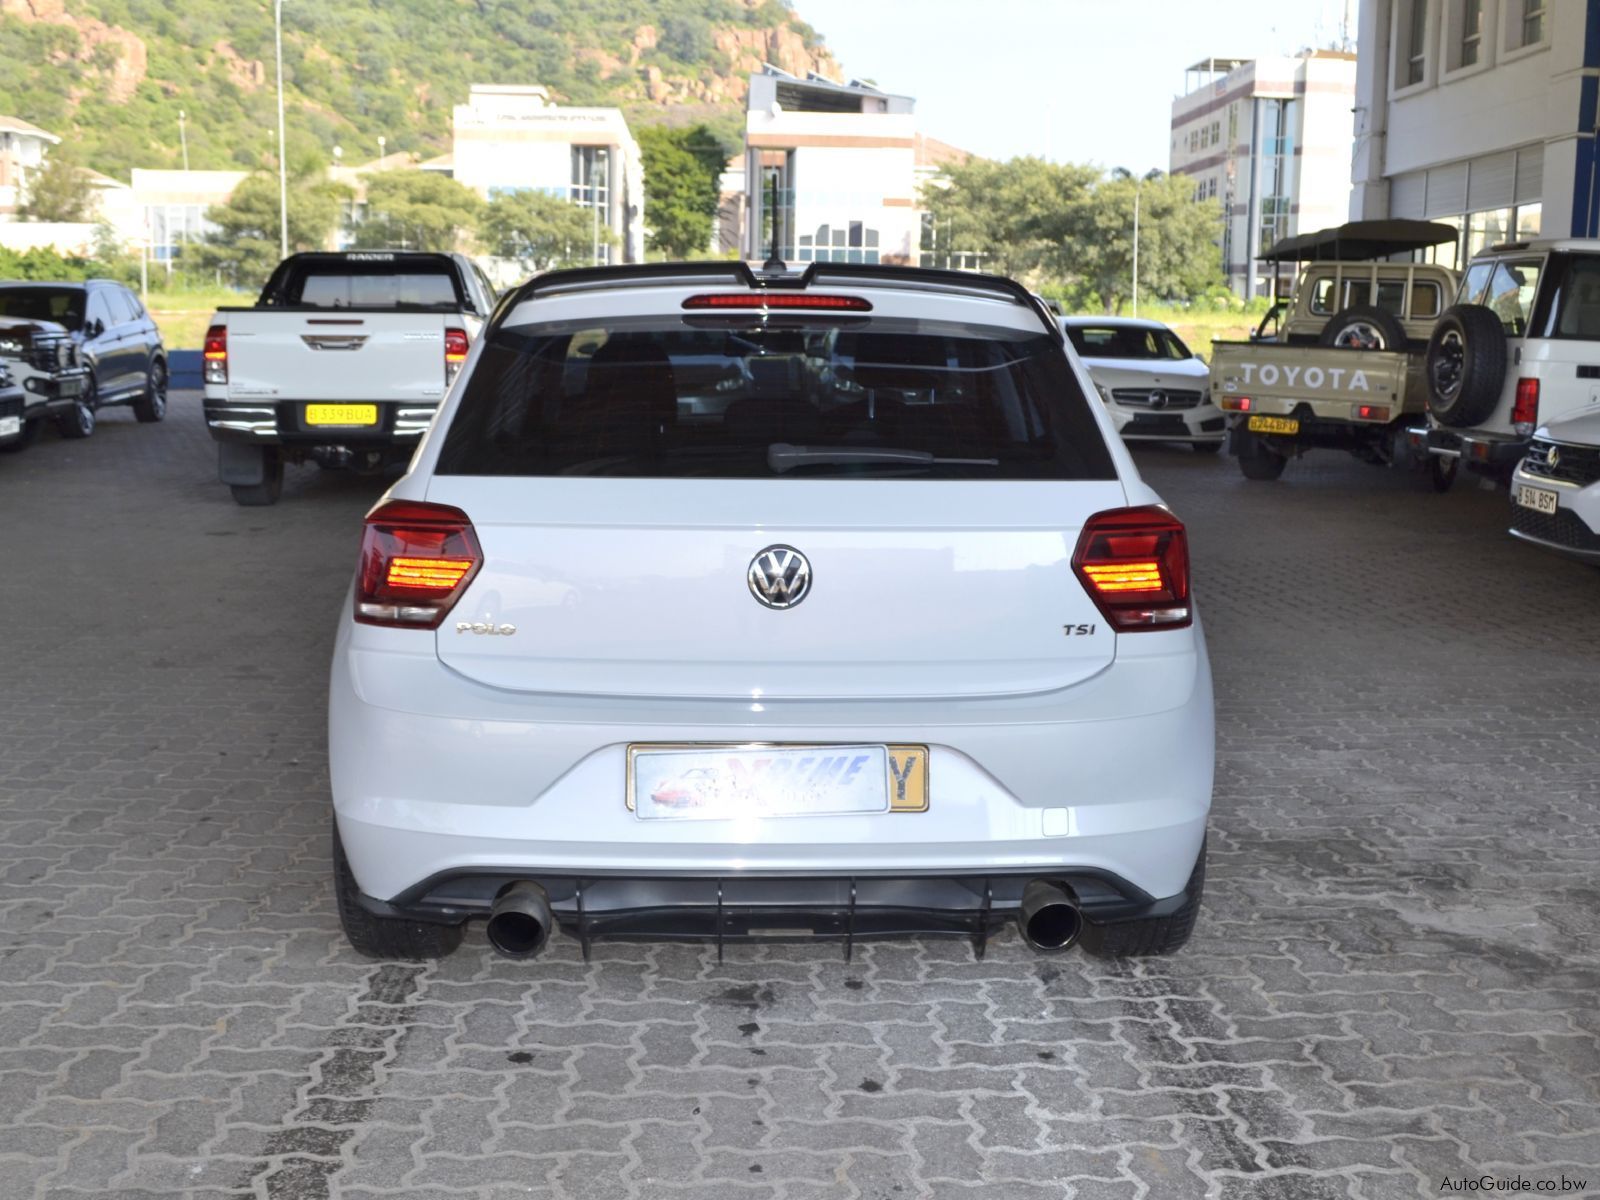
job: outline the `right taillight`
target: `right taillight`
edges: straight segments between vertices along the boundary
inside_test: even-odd
[[[208,329],[204,339],[203,360],[203,379],[206,384],[227,384],[228,378],[227,329],[222,325],[213,325]]]
[[[1522,437],[1530,437],[1537,427],[1540,390],[1540,382],[1538,378],[1520,378],[1516,385],[1511,419],[1515,432]]]
[[[371,511],[366,518],[360,557],[355,602],[355,619],[363,624],[436,629],[466,589],[482,562],[482,553],[469,518],[458,508],[413,501],[392,501]]]
[[[1085,523],[1072,560],[1073,569],[1096,604],[1114,629],[1125,632],[1186,627],[1192,620],[1189,592],[1189,566],[1185,526],[1167,510],[1156,505],[1110,510],[1096,514]]]
[[[445,329],[444,342],[445,377],[447,386],[453,383],[468,355],[470,348],[470,340],[465,330],[456,328]]]

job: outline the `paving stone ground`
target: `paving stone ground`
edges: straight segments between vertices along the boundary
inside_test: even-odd
[[[698,947],[602,945],[586,966],[569,938],[531,965],[493,958],[478,933],[440,965],[372,964],[341,941],[329,887],[323,688],[333,626],[352,564],[359,518],[381,483],[297,469],[277,509],[237,509],[217,482],[196,396],[182,395],[160,427],[110,412],[91,441],[44,440],[0,464],[0,1200],[659,1198],[821,1200],[1431,1197],[1462,1177],[1600,1184],[1600,571],[1545,556],[1505,538],[1505,495],[1472,487],[1438,497],[1409,480],[1331,454],[1294,464],[1278,485],[1246,484],[1229,461],[1168,448],[1139,451],[1142,469],[1188,521],[1217,682],[1220,754],[1206,907],[1193,943],[1178,957],[1127,965],[1030,954],[1008,933],[979,964],[962,945],[936,941],[872,945],[847,966],[835,947],[734,947],[723,965]]]

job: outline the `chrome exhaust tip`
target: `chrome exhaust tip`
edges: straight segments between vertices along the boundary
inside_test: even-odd
[[[1052,952],[1065,950],[1074,944],[1082,931],[1083,921],[1075,898],[1061,886],[1036,878],[1025,886],[1018,913],[1018,928],[1025,943],[1035,951]]]
[[[495,899],[487,924],[487,938],[496,951],[508,957],[523,958],[536,955],[546,943],[555,922],[545,890],[532,881],[519,881],[510,886]]]

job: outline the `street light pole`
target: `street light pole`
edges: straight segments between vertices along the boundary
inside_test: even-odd
[[[282,43],[281,31],[282,0],[274,0],[275,40],[277,75],[278,159],[280,191],[280,258],[287,258],[289,253],[285,140]]]

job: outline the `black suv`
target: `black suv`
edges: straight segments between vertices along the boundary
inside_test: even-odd
[[[166,353],[157,327],[133,291],[110,279],[78,282],[0,282],[0,318],[53,322],[65,327],[78,345],[81,361],[91,370],[85,389],[75,405],[57,417],[64,436],[85,437],[94,431],[96,409],[121,404],[131,405],[140,422],[160,421],[166,412],[168,375]]]

